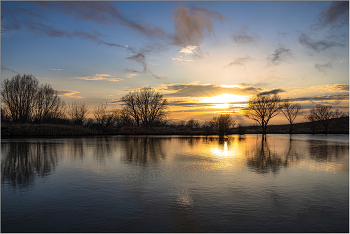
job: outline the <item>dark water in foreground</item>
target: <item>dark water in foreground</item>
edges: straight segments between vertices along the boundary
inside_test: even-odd
[[[265,142],[256,135],[248,135],[243,138],[232,136],[225,140],[221,140],[217,137],[122,137],[118,136],[104,137],[46,139],[13,139],[1,140],[1,171],[2,175],[1,196],[1,232],[8,232],[349,232],[349,136],[293,136],[292,140],[286,135],[270,135]]]

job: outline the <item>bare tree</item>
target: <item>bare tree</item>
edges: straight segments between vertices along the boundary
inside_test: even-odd
[[[153,124],[156,121],[161,121],[167,114],[165,110],[168,104],[166,99],[163,98],[163,95],[157,92],[153,89],[149,87],[145,87],[131,92],[125,96],[121,100],[126,104],[126,109],[131,116],[135,119],[137,126],[140,126],[140,122],[141,124],[146,127]]]
[[[219,131],[219,135],[224,135],[231,126],[234,127],[235,123],[234,119],[233,118],[232,119],[230,114],[222,114],[219,116],[213,117],[213,122],[214,122],[216,127],[217,127]]]
[[[190,128],[192,130],[195,128],[199,128],[200,124],[199,126],[199,122],[198,120],[194,120],[192,117],[189,121],[188,119],[186,126]]]
[[[84,120],[85,119],[88,112],[88,108],[86,104],[85,103],[81,103],[73,102],[68,108],[68,115],[73,123],[78,124],[82,124]]]
[[[287,98],[282,105],[282,109],[281,109],[283,114],[284,114],[288,121],[289,121],[290,125],[289,133],[292,134],[292,129],[294,121],[297,116],[302,114],[301,105],[297,103],[293,103],[289,100]]]
[[[262,128],[263,134],[264,135],[266,135],[268,122],[270,121],[270,119],[277,115],[282,107],[280,104],[281,99],[280,98],[277,94],[271,95],[272,94],[265,95],[261,95],[261,94],[254,97],[249,100],[247,109],[245,111],[244,115],[249,118],[258,122]]]
[[[310,115],[305,116],[305,118],[308,122],[307,123],[308,126],[312,132],[312,134],[315,134],[316,128],[316,119],[314,115],[312,114],[308,114]]]
[[[1,92],[2,102],[7,109],[11,118],[15,122],[27,122],[31,120],[32,115],[36,101],[36,95],[38,87],[38,80],[34,76],[25,74],[22,76],[18,74],[10,79],[6,79],[2,82],[1,87]]]
[[[110,127],[117,122],[119,115],[118,116],[118,111],[113,109],[109,110],[107,107],[107,103],[105,104],[101,104],[97,106],[94,110],[94,115],[95,119],[102,129],[103,132],[106,132],[109,127]]]
[[[46,85],[41,85],[38,89],[36,96],[36,100],[33,118],[34,116],[34,121],[39,123],[46,122],[53,119],[58,118],[62,118],[64,114],[65,104],[65,102],[61,100],[57,93],[49,84],[44,84]]]
[[[335,118],[338,118],[343,116],[343,113],[337,109],[334,112],[332,106],[323,105],[321,104],[317,104],[315,108],[310,109],[310,115],[314,117],[316,121],[318,121],[323,125],[325,134],[328,134],[329,131],[328,131],[331,126],[330,125]]]

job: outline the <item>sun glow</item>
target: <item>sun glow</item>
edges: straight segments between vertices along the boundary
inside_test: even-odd
[[[220,95],[211,97],[204,97],[201,101],[201,102],[206,103],[226,103],[224,104],[235,102],[239,102],[246,101],[247,97],[245,96],[230,94],[224,94]]]

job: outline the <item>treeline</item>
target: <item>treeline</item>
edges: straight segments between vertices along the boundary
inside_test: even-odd
[[[70,135],[75,134],[66,127],[57,128],[57,124],[62,125],[73,125],[78,136],[79,129],[85,128],[80,134],[192,134],[217,134],[222,135],[230,133],[244,134],[250,128],[242,123],[236,123],[232,115],[226,114],[219,115],[200,124],[198,120],[192,119],[175,123],[169,119],[168,103],[162,94],[149,87],[134,90],[120,99],[121,108],[111,108],[106,104],[100,104],[90,112],[87,104],[75,102],[67,105],[49,84],[40,85],[37,79],[31,75],[17,75],[9,79],[5,79],[1,85],[1,123],[41,124],[56,124],[51,133],[47,133],[48,129],[33,128],[38,134],[61,135],[59,131],[63,131]],[[279,113],[283,113],[290,125],[288,133],[292,134],[294,122],[297,116],[303,114],[300,104],[294,103],[289,100],[283,100],[277,95],[266,95],[260,94],[250,99],[244,111],[245,116],[257,122],[261,129],[261,134],[266,134],[269,121]],[[334,119],[345,116],[341,111],[335,110],[330,106],[316,105],[305,118],[311,133],[316,133],[320,124],[323,128],[323,133],[327,134],[336,128],[337,123]],[[88,114],[94,118],[87,118]]]

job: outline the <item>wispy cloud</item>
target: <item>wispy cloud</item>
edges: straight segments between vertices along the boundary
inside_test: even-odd
[[[326,50],[333,47],[339,47],[344,48],[345,46],[344,44],[338,43],[334,41],[322,40],[316,41],[309,38],[310,37],[303,33],[302,33],[299,38],[299,42],[304,46],[313,50],[317,52],[325,51]]]
[[[244,66],[245,68],[245,64],[253,59],[248,55],[244,57],[239,57],[237,58],[232,62],[227,65],[229,66]]]
[[[143,71],[139,71],[135,70],[126,69],[126,71],[134,72],[139,73],[148,73],[148,72],[154,77],[157,79],[162,79],[167,77],[161,77],[156,75],[149,70],[147,66],[146,58],[145,54],[141,53],[138,53],[138,54],[125,58],[127,59],[138,62],[139,63],[143,66]]]
[[[1,66],[1,70],[7,70],[12,72],[15,73],[19,74],[19,73],[11,69],[4,66]]]
[[[85,21],[87,20],[101,24],[112,25],[122,25],[131,29],[141,34],[151,38],[170,38],[171,36],[164,32],[161,28],[148,23],[140,22],[130,18],[119,9],[113,2],[101,1],[86,1],[82,2],[76,1],[58,1],[56,2],[35,2],[38,6],[61,12]]]
[[[72,96],[81,92],[76,91],[66,90],[57,90],[58,97],[59,96],[61,96],[73,98],[84,98],[80,96]]]
[[[330,6],[321,11],[318,16],[318,21],[316,25],[320,26],[324,26],[331,25],[333,29],[334,28],[338,28],[344,25],[349,25],[349,1],[334,1],[332,2],[331,2]]]
[[[214,11],[210,11],[204,8],[194,7],[189,7],[184,4],[180,4],[173,16],[175,24],[174,44],[184,47],[189,46],[198,46],[203,39],[205,37],[210,34],[214,34],[213,25],[212,19],[217,19],[223,22],[224,18],[220,13]]]
[[[268,60],[268,64],[273,65],[278,65],[283,62],[288,62],[293,57],[293,53],[292,53],[291,49],[284,47],[286,46],[280,45],[279,46],[276,50],[275,48],[274,52],[266,59]]]
[[[228,87],[218,85],[206,84],[208,85],[194,84],[170,84],[168,85],[164,85],[159,89],[164,92],[165,92],[164,96],[173,97],[208,97],[215,96],[227,93],[227,94],[246,95],[250,95],[255,94],[261,91],[261,88],[249,87],[242,86]]]
[[[109,74],[96,74],[95,76],[79,77],[73,77],[73,78],[82,80],[93,81],[101,80],[115,82],[122,81],[125,79],[113,77]]]
[[[347,92],[349,92],[349,84],[335,84],[331,85],[327,84],[325,85],[319,85],[313,86],[306,88],[297,88],[289,90],[289,93],[299,94],[302,93],[309,93],[314,92],[321,93],[319,92],[328,93]]]
[[[261,92],[257,95],[263,95],[278,94],[283,92],[287,92],[285,90],[281,89],[272,89],[272,90]]]
[[[260,40],[260,38],[256,33],[249,35],[247,33],[249,30],[247,26],[246,26],[241,29],[237,31],[234,32],[232,37],[235,42],[241,44],[250,43],[255,42]]]
[[[319,71],[325,74],[327,74],[326,72],[327,70],[332,68],[333,67],[332,62],[328,62],[330,63],[322,64],[315,64],[314,67]]]
[[[197,47],[198,49],[198,46],[194,46],[188,45],[190,46],[184,47],[178,52],[181,53],[187,54],[191,54],[195,53],[193,52]]]
[[[71,70],[61,69],[49,68],[50,70],[55,71],[69,71]]]

